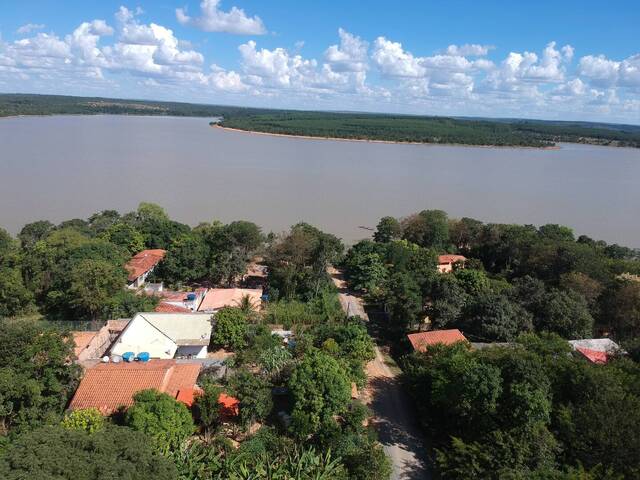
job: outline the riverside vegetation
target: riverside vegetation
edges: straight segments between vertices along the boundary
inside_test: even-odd
[[[103,114],[160,115],[206,117],[217,117],[222,119],[221,125],[232,128],[258,132],[290,135],[399,142],[532,147],[550,147],[559,142],[570,142],[627,147],[640,147],[640,127],[631,125],[619,125],[599,123],[503,119],[484,119],[336,112],[309,112],[167,102],[45,95],[15,94],[0,94],[0,116],[28,115]]]
[[[382,218],[372,238],[346,249],[338,238],[301,222],[280,235],[264,235],[253,222],[203,223],[193,228],[170,219],[158,205],[142,204],[136,211],[123,215],[111,210],[54,225],[44,220],[26,225],[15,239],[5,232],[0,233],[0,452],[1,478],[98,478],[111,475],[176,479],[330,479],[375,479],[387,477],[391,469],[371,426],[367,426],[368,409],[350,396],[350,384],[365,386],[364,364],[374,356],[374,343],[359,318],[345,318],[326,270],[330,264],[341,266],[349,283],[379,314],[371,317],[381,341],[389,343],[402,368],[404,384],[416,401],[418,419],[428,437],[436,479],[632,479],[640,476],[640,261],[638,251],[575,234],[561,225],[530,226],[490,224],[467,218],[453,220],[440,210],[426,210],[402,219]],[[91,409],[65,415],[65,408],[80,379],[64,319],[104,320],[154,308],[153,299],[125,291],[124,261],[141,248],[167,248],[166,258],[154,276],[170,285],[232,284],[254,255],[260,254],[270,269],[266,287],[271,300],[260,315],[241,305],[219,311],[211,345],[233,349],[232,374],[222,382],[205,369],[197,382],[205,389],[191,412],[171,398],[153,391],[140,392],[128,412],[105,419]],[[460,328],[471,341],[508,343],[479,351],[462,344],[411,354],[404,334],[423,328],[427,316],[433,328]],[[593,365],[571,352],[565,340],[609,335],[629,353],[612,358],[606,365]],[[445,275],[436,273],[436,256],[446,252],[466,255],[466,267]],[[216,399],[221,391],[240,399],[240,415],[230,423],[219,416]],[[266,326],[277,323],[296,330],[296,348],[284,351]],[[232,446],[229,435],[241,438],[239,449]],[[286,411],[291,421],[283,422],[277,411]]]

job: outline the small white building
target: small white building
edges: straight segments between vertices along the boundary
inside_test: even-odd
[[[212,330],[212,318],[210,314],[196,313],[167,313],[145,312],[136,314],[112,346],[110,354],[115,355],[122,355],[127,352],[132,352],[136,355],[142,352],[148,352],[151,358],[167,359],[180,358],[206,358]]]

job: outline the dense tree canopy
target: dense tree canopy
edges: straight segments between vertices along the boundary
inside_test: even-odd
[[[130,255],[134,255],[144,249],[144,237],[135,227],[130,224],[122,222],[114,223],[102,230],[100,225],[94,227],[101,231],[100,236],[110,242],[126,250]]]
[[[300,223],[293,226],[288,234],[276,239],[269,247],[266,260],[269,267],[269,287],[273,297],[282,297],[288,299],[298,298],[306,300],[316,297],[330,282],[326,270],[329,265],[338,261],[342,255],[343,245],[338,238],[330,234],[325,233],[306,223]]]
[[[6,451],[0,456],[0,476],[7,480],[35,479],[62,480],[74,479],[81,480],[95,480],[103,478],[124,478],[134,480],[143,480],[151,477],[160,480],[176,480],[176,468],[170,460],[154,452],[145,435],[127,428],[111,426],[102,431],[92,434],[79,430],[48,426],[21,435],[7,447]]]
[[[610,471],[625,478],[636,478],[640,467],[640,436],[637,429],[640,418],[637,404],[640,400],[636,386],[640,373],[639,367],[625,359],[616,360],[605,366],[592,365],[580,358],[569,356],[567,344],[552,336],[541,337],[525,336],[513,347],[500,347],[474,352],[462,344],[431,349],[425,354],[415,354],[405,360],[405,372],[410,392],[415,396],[422,420],[436,443],[438,471],[445,478],[535,478],[543,472],[548,472],[542,478],[574,478],[561,476],[563,471],[584,466],[591,471]]]
[[[22,430],[45,423],[56,423],[61,419],[63,410],[76,387],[80,369],[69,361],[73,356],[73,347],[68,337],[64,336],[57,332],[43,329],[37,322],[25,321],[0,320],[0,436],[15,430]]]
[[[0,229],[0,317],[42,313],[50,320],[126,317],[153,309],[157,299],[125,289],[125,261],[142,248],[165,248],[169,253],[151,278],[173,286],[238,285],[251,258],[264,256],[269,271],[264,312],[252,312],[247,303],[220,310],[211,344],[234,350],[235,356],[226,362],[234,371],[221,379],[210,366],[200,379],[205,394],[196,400],[193,413],[169,396],[151,390],[137,394],[134,406],[113,421],[126,423],[125,432],[143,447],[113,449],[109,439],[115,427],[92,410],[62,415],[78,380],[70,337],[44,329],[42,323],[10,319],[0,321],[0,475],[13,467],[22,476],[51,478],[50,464],[58,452],[63,471],[85,479],[66,463],[75,450],[82,466],[87,450],[95,449],[106,472],[111,472],[113,455],[130,455],[116,474],[135,479],[150,459],[156,460],[159,479],[167,472],[161,465],[168,458],[184,479],[242,478],[248,471],[263,479],[276,470],[285,477],[295,470],[297,478],[350,478],[371,480],[387,476],[389,463],[364,420],[371,414],[351,398],[351,384],[366,385],[365,363],[374,357],[374,344],[363,323],[344,313],[327,269],[332,265],[343,268],[349,287],[364,296],[371,306],[370,327],[389,343],[398,359],[407,352],[406,332],[435,328],[458,328],[473,342],[510,342],[505,347],[470,345],[431,348],[425,353],[408,355],[402,362],[405,383],[416,400],[420,421],[432,441],[437,473],[441,478],[592,479],[636,478],[640,473],[638,350],[640,331],[640,252],[574,234],[568,227],[552,224],[542,226],[487,224],[469,218],[451,219],[441,210],[426,210],[403,219],[382,218],[372,240],[359,241],[344,254],[341,240],[306,223],[295,224],[287,234],[263,236],[259,227],[248,221],[202,223],[193,229],[172,220],[160,206],[142,203],[136,211],[124,215],[108,210],[55,225],[42,220],[25,226],[16,240]],[[565,339],[609,336],[627,348],[629,358],[611,357],[607,365],[591,365],[570,349]],[[218,396],[223,390],[240,400],[240,416],[220,417]],[[445,253],[463,254],[467,259],[448,273],[438,273],[436,258]],[[275,324],[295,331],[295,341],[285,345],[266,325]],[[41,435],[44,461],[39,463],[29,443],[33,429]],[[240,448],[231,448],[227,436],[240,434]],[[252,433],[257,421],[263,425],[259,434]]]
[[[149,280],[161,280],[172,286],[178,286],[197,281],[224,286],[235,285],[246,271],[247,263],[262,246],[264,239],[259,226],[247,221],[235,221],[227,225],[217,222],[202,224],[195,228],[173,221],[159,205],[142,202],[136,211],[121,216],[116,210],[105,210],[91,215],[88,220],[76,219],[65,221],[56,226],[47,221],[38,221],[25,225],[18,236],[19,242],[15,240],[4,230],[0,232],[0,317],[24,315],[38,311],[50,319],[63,320],[105,319],[130,315],[137,310],[152,309],[156,300],[145,300],[140,296],[122,293],[127,278],[124,266],[131,256],[146,248],[160,248],[168,250],[166,257]]]
[[[470,218],[451,220],[440,210],[425,210],[397,221],[385,216],[380,222],[381,232],[394,228],[394,235],[379,233],[375,242],[364,240],[350,248],[342,262],[350,287],[365,294],[371,302],[380,303],[388,314],[389,328],[395,329],[397,334],[418,328],[424,319],[437,328],[459,328],[476,340],[507,339],[533,327],[537,331],[555,332],[567,338],[586,338],[605,331],[623,342],[640,335],[635,292],[640,292],[640,255],[638,251],[581,236],[576,239],[572,230],[562,225],[548,224],[537,228],[531,225],[486,224]],[[457,268],[450,275],[436,275],[433,258],[442,253],[458,253],[466,256],[465,268]],[[404,241],[393,240],[400,235]]]

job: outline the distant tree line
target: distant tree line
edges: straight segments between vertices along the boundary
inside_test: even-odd
[[[570,142],[629,147],[640,147],[640,129],[629,126],[590,126],[584,123],[557,122],[460,119],[441,117],[398,116],[378,114],[303,112],[278,112],[241,115],[231,115],[224,118],[223,126],[251,131],[306,136],[403,142],[504,146],[548,147],[558,142]]]
[[[239,107],[196,104],[177,102],[166,102],[95,97],[84,97],[53,95],[19,94],[0,94],[0,117],[6,116],[29,115],[84,115],[103,114],[124,115],[131,114],[156,116],[160,115],[198,117],[213,117],[239,115],[261,112],[266,110]]]
[[[160,115],[221,118],[224,126],[251,131],[295,135],[404,142],[506,146],[547,147],[559,142],[572,142],[627,147],[640,147],[640,126],[581,122],[570,122],[500,119],[483,119],[377,114],[293,111],[227,106],[155,101],[25,94],[0,94],[0,117],[22,115],[90,115],[94,114],[135,115]]]

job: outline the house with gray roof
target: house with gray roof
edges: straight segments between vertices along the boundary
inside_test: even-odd
[[[113,345],[110,352],[113,355],[122,355],[127,352],[131,352],[137,355],[143,352],[148,352],[151,358],[167,359],[180,358],[206,358],[212,329],[212,314],[196,313],[170,313],[142,312],[136,314],[123,331]]]

